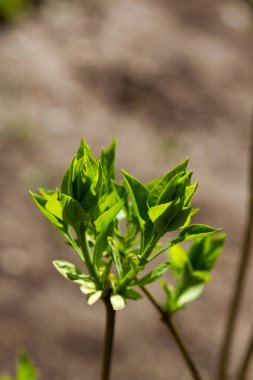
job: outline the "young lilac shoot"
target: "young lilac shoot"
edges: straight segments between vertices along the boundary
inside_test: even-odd
[[[179,309],[192,297],[189,292],[201,293],[195,288],[189,287],[189,281],[206,282],[209,269],[196,266],[198,248],[193,247],[191,253],[184,253],[179,243],[194,239],[199,243],[219,230],[203,224],[191,224],[191,218],[198,210],[191,207],[193,196],[197,188],[197,183],[191,184],[192,172],[187,170],[188,158],[166,174],[146,184],[142,183],[122,169],[123,182],[115,182],[115,159],[116,141],[114,140],[108,148],[102,151],[97,160],[83,138],[79,147],[64,175],[60,187],[52,191],[41,187],[39,195],[30,192],[33,199],[39,209],[60,232],[79,257],[83,267],[78,268],[68,261],[56,260],[53,263],[56,269],[67,279],[77,284],[86,297],[89,306],[102,299],[105,303],[107,312],[107,332],[105,336],[105,352],[101,380],[108,380],[113,338],[114,312],[124,308],[128,299],[137,300],[142,297],[138,289],[161,278],[171,265],[172,272],[178,276],[176,289],[164,285],[168,299],[166,307],[169,312]],[[146,269],[150,262],[170,249],[172,257],[163,254],[163,261],[149,271]],[[162,246],[160,239],[170,231],[178,231],[176,237]],[[203,251],[202,258],[211,254],[213,245]],[[144,269],[146,274],[142,275]]]
[[[165,175],[145,185],[126,172],[122,170],[124,181],[118,184],[115,180],[115,167],[114,165],[116,143],[115,139],[107,150],[102,150],[99,158],[95,159],[89,146],[83,139],[71,163],[64,174],[60,187],[54,190],[40,189],[40,195],[30,193],[39,209],[57,228],[76,252],[87,270],[81,270],[73,264],[66,261],[57,260],[53,262],[55,267],[64,277],[80,286],[83,293],[87,295],[87,301],[90,305],[101,299],[109,296],[114,310],[124,309],[126,299],[138,299],[142,297],[138,292],[137,287],[155,281],[165,273],[170,265],[170,261],[166,260],[156,268],[142,278],[137,280],[137,275],[141,273],[152,259],[151,254],[158,247],[159,239],[169,231],[181,230],[177,238],[170,242],[168,246],[182,241],[213,234],[217,229],[203,225],[189,225],[192,215],[197,211],[191,207],[192,197],[198,184],[191,185],[192,172],[186,170],[188,160],[184,161]],[[122,227],[123,223],[124,218],[125,232]]]

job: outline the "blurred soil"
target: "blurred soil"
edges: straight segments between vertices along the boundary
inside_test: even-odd
[[[202,298],[188,307],[186,311],[176,317],[176,321],[193,355],[207,379],[214,379],[216,361],[239,256],[246,211],[247,175],[249,148],[249,130],[253,82],[253,24],[249,9],[241,3],[202,0],[174,1],[129,0],[81,1],[49,1],[41,10],[0,31],[0,219],[1,223],[0,244],[0,369],[12,372],[15,350],[24,345],[43,372],[42,379],[59,380],[84,380],[98,379],[104,318],[103,305],[88,306],[78,288],[60,278],[51,265],[53,259],[75,260],[73,253],[65,246],[55,230],[37,211],[27,193],[29,188],[35,191],[39,186],[56,187],[68,162],[72,158],[82,134],[98,155],[101,146],[106,146],[115,135],[118,139],[118,170],[123,167],[144,181],[159,175],[187,156],[191,157],[190,166],[194,171],[194,179],[200,182],[195,204],[201,211],[194,221],[222,227],[228,234],[225,251]],[[129,302],[126,309],[118,314],[113,371],[113,379],[128,380],[190,380],[189,375],[173,342],[152,307],[144,300],[137,303]],[[231,371],[235,368],[242,352],[252,321],[252,276],[249,275]],[[157,291],[158,296],[163,300],[162,292]],[[253,367],[249,379],[253,377]]]

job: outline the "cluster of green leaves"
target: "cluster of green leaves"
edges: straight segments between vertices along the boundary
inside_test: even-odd
[[[16,365],[16,375],[15,379],[18,380],[38,380],[39,378],[39,373],[37,369],[28,357],[26,353],[23,352],[18,355]],[[0,375],[0,380],[13,380],[13,378],[7,374],[4,374]]]
[[[187,252],[183,248],[179,243],[170,248],[170,256],[171,268],[175,282],[175,286],[168,285],[163,280],[162,284],[167,295],[166,309],[169,313],[173,313],[183,308],[188,303],[196,299],[203,291],[204,284],[210,281],[211,277],[210,272],[221,253],[225,239],[225,234],[221,234],[217,236],[208,236],[200,239],[196,239],[190,247]]]
[[[73,247],[86,267],[86,271],[81,270],[71,263],[60,260],[54,261],[55,268],[66,278],[81,286],[81,291],[87,295],[88,303],[92,304],[99,299],[110,297],[111,303],[115,310],[123,309],[126,299],[139,299],[141,296],[137,288],[155,281],[164,275],[170,266],[170,258],[166,260],[145,275],[140,276],[149,263],[163,252],[183,241],[204,237],[215,233],[217,229],[201,224],[190,224],[191,218],[198,210],[192,208],[191,204],[193,195],[197,188],[197,183],[191,184],[192,171],[187,171],[188,160],[184,161],[166,174],[146,184],[142,183],[122,169],[123,182],[115,182],[115,153],[116,145],[115,141],[95,159],[89,145],[82,139],[79,147],[63,178],[60,188],[55,190],[40,189],[40,195],[31,194],[40,211],[53,223],[64,236],[69,244]],[[162,248],[159,241],[167,232],[180,230],[177,236]],[[199,271],[191,263],[193,272]],[[171,289],[169,292],[171,300]]]

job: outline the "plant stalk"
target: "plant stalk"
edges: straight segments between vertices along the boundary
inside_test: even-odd
[[[252,332],[249,342],[249,343],[246,349],[245,354],[244,356],[236,378],[236,380],[246,380],[247,376],[247,373],[249,368],[250,362],[252,358],[253,354],[253,329]]]
[[[246,273],[250,263],[252,239],[253,227],[253,118],[252,116],[251,131],[251,149],[250,156],[249,179],[249,189],[248,212],[245,230],[243,239],[242,252],[239,264],[237,276],[230,306],[228,316],[224,338],[222,345],[219,361],[218,372],[218,380],[225,380],[228,374],[228,369],[230,356],[235,333],[235,330],[239,314],[242,297],[244,291],[246,278]]]
[[[105,305],[106,311],[106,323],[104,339],[104,343],[103,356],[102,363],[101,376],[101,380],[109,380],[110,378],[111,363],[112,357],[114,334],[115,325],[116,313],[112,307],[109,296],[103,299]]]
[[[147,297],[160,314],[161,315],[161,319],[166,325],[175,340],[185,362],[194,380],[202,380],[202,377],[199,371],[182,339],[178,331],[172,321],[171,317],[158,303],[152,294],[148,291],[146,287],[142,286],[141,288],[143,292]]]

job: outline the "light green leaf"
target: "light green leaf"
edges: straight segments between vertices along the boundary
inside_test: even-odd
[[[170,202],[175,198],[175,194],[179,181],[179,180],[183,175],[184,177],[184,172],[179,172],[178,174],[173,177],[170,181],[164,188],[159,196],[158,201],[157,199],[157,204],[161,204]],[[152,192],[148,201],[149,205],[152,206]]]
[[[161,216],[165,213],[170,206],[175,204],[175,202],[168,202],[170,203],[166,203],[158,205],[151,207],[148,211],[149,216],[152,222],[154,222]]]
[[[96,240],[93,253],[93,263],[96,268],[99,268],[101,259],[103,254],[107,248],[108,243],[107,238],[110,232],[110,228],[104,232],[99,233],[97,237],[96,236]]]
[[[67,227],[64,221],[62,220],[61,220],[51,213],[46,209],[47,199],[44,198],[38,195],[31,192],[29,192],[38,208],[47,219],[53,224],[62,232],[64,233],[65,232]]]
[[[147,218],[148,210],[147,201],[149,194],[149,190],[140,182],[132,176],[123,170],[122,169],[122,174],[123,174],[126,185],[129,191],[129,194],[137,217],[141,228],[143,229],[144,227],[145,221]]]
[[[89,160],[92,164],[96,164],[96,160],[93,155],[91,148],[89,146],[85,141],[84,137],[82,137],[80,144],[76,153],[76,155],[77,159],[84,158],[82,157],[87,156]]]
[[[115,311],[122,310],[125,306],[125,300],[122,295],[117,294],[113,294],[115,295],[111,295],[110,300],[111,303],[113,308]]]
[[[189,207],[191,203],[192,198],[198,187],[198,182],[196,182],[196,183],[186,187],[185,193],[185,197],[184,202],[185,207]]]
[[[183,292],[177,300],[177,304],[180,308],[186,304],[197,299],[201,294],[204,286],[202,284],[200,285],[193,286],[189,288],[187,288],[187,289],[184,293]]]
[[[156,230],[156,234],[157,240],[161,237],[167,232],[171,230],[171,225],[176,216],[178,215],[182,208],[182,199],[178,198],[168,204],[163,213],[153,221]],[[153,206],[156,207],[160,207],[158,206]],[[159,205],[162,206],[164,205]]]
[[[95,223],[96,231],[99,233],[105,233],[117,215],[124,205],[124,199],[122,199],[117,203],[116,203],[113,207],[106,211],[96,219]]]
[[[55,260],[54,259],[53,264],[57,271],[64,277],[69,280],[82,285],[83,284],[87,282],[91,281],[90,277],[86,275],[82,272],[73,264],[69,262],[61,260]]]
[[[156,268],[142,278],[138,280],[134,283],[134,286],[142,286],[146,285],[155,281],[161,277],[165,274],[170,265],[170,262],[164,262]]]
[[[176,244],[183,241],[203,237],[217,232],[221,230],[202,224],[193,224],[189,226],[188,226],[181,231],[177,237],[177,238],[172,241],[171,244]]]
[[[120,278],[123,274],[123,271],[121,261],[120,254],[116,248],[114,244],[114,242],[112,238],[110,237],[108,237],[108,242],[112,256],[114,262],[117,270],[117,272]]]
[[[115,168],[114,164],[116,147],[116,139],[114,139],[112,143],[106,150],[102,150],[101,157],[101,162],[105,176],[106,180],[107,180],[108,188],[111,192],[112,188],[112,182],[115,178]]]
[[[99,290],[94,293],[90,293],[92,294],[88,295],[88,305],[93,305],[95,303],[101,298],[102,292],[103,291]]]
[[[156,204],[165,187],[166,187],[173,177],[174,177],[180,173],[184,173],[188,164],[189,159],[187,158],[173,169],[169,172],[163,176],[152,181],[145,185],[151,191],[148,202],[150,206]]]
[[[211,278],[211,274],[207,271],[192,271],[191,274],[191,276],[195,279],[200,282],[206,282],[204,283],[210,282]]]
[[[60,194],[59,192],[55,192],[47,201],[45,207],[48,211],[59,219],[62,220],[68,224],[75,227],[77,223],[82,222],[87,222],[87,216],[85,212],[79,203],[74,199],[64,194]]]
[[[184,270],[187,265],[189,265],[189,261],[187,253],[185,251],[180,244],[176,244],[178,245],[173,245],[170,249],[170,254],[171,268],[173,272],[176,276],[180,275]]]
[[[86,295],[93,293],[97,292],[96,291],[96,284],[92,281],[87,281],[83,283],[83,284],[80,288],[81,292],[85,294]]]
[[[18,355],[17,364],[17,372],[16,379],[19,380],[36,380],[39,378],[39,374],[37,369],[32,362],[31,362],[26,353],[21,353]]]

